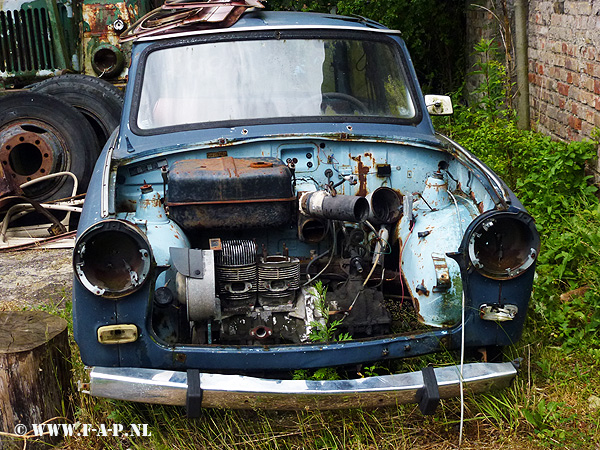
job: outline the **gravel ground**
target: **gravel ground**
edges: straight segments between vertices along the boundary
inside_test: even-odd
[[[72,270],[71,263],[72,249],[35,249],[24,251],[5,253],[0,253],[0,310],[29,308],[49,304],[57,306],[71,297],[72,287]]]

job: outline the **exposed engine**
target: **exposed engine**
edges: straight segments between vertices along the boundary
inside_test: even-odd
[[[177,160],[163,171],[164,185],[162,196],[149,185],[142,186],[134,213],[127,213],[127,221],[134,223],[147,234],[157,266],[153,307],[153,328],[158,338],[169,344],[271,344],[308,342],[315,339],[315,329],[329,330],[328,340],[343,335],[357,339],[416,329],[416,321],[433,326],[447,326],[456,323],[460,310],[461,283],[459,266],[446,255],[457,249],[464,233],[464,228],[478,213],[475,203],[458,189],[450,194],[446,178],[440,169],[427,178],[422,193],[405,194],[381,184],[366,196],[343,194],[354,191],[352,177],[341,177],[336,185],[326,171],[327,183],[318,184],[314,178],[308,183],[296,179],[293,159],[286,163],[276,158],[221,158]],[[81,279],[93,286],[94,263],[79,263]],[[134,280],[146,275],[131,267],[123,267],[123,277]],[[406,312],[412,319],[398,319],[399,310]],[[128,292],[128,282],[113,293]]]
[[[393,320],[382,293],[385,253],[392,253],[388,240],[390,230],[401,216],[401,196],[390,188],[380,188],[367,198],[359,196],[339,194],[333,189],[294,193],[293,165],[274,158],[218,158],[178,161],[169,169],[165,203],[169,216],[192,241],[191,247],[170,247],[171,267],[158,277],[155,297],[154,326],[156,333],[167,342],[250,344],[257,343],[297,343],[311,341],[311,331],[319,324],[325,327],[332,321],[340,321],[334,333],[346,333],[354,338],[388,334]],[[273,236],[297,242],[290,246],[298,253],[293,255],[284,241],[276,254],[270,251]],[[314,285],[317,280],[323,284],[323,291],[318,292]],[[144,203],[140,198],[136,215],[148,215],[138,210]],[[175,322],[178,333],[173,332]]]

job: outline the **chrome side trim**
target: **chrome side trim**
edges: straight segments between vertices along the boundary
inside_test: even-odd
[[[349,380],[330,380],[324,381],[302,380],[282,380],[255,378],[247,376],[200,373],[200,385],[202,392],[202,407],[222,407],[236,409],[269,409],[288,410],[311,409],[337,409],[355,407],[373,407],[392,404],[415,403],[419,401],[419,391],[424,385],[422,372],[405,373]],[[154,369],[93,367],[90,373],[90,394],[94,396],[131,401],[184,406],[186,402],[187,386],[187,374],[183,372]],[[508,386],[517,373],[512,363],[473,363],[464,365],[463,378],[465,389],[473,393],[479,393]],[[448,398],[460,395],[460,367],[454,365],[434,369],[439,388],[440,398]]]
[[[117,133],[107,152],[106,158],[104,162],[104,166],[102,172],[101,199],[101,217],[105,218],[109,216],[109,199],[110,171],[112,160],[112,156],[115,149],[117,145],[117,141],[118,133]]]

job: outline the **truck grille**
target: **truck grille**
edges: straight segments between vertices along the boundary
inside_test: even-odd
[[[53,50],[53,39],[47,8],[35,8],[24,10],[0,11],[0,71],[10,73],[22,73],[55,68]]]

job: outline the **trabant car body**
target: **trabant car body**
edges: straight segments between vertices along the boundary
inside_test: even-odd
[[[365,365],[443,351],[491,351],[517,342],[523,330],[540,242],[532,219],[505,184],[471,153],[434,131],[430,115],[451,112],[447,97],[422,96],[406,46],[397,32],[365,19],[306,13],[264,12],[253,2],[230,2],[255,7],[214,24],[201,3],[187,25],[172,25],[164,8],[156,21],[146,18],[125,37],[133,40],[132,59],[120,128],[112,136],[98,161],[82,214],[74,256],[74,332],[84,363],[91,367],[89,390],[95,396],[187,406],[190,416],[201,406],[245,408],[333,408],[419,401],[425,413],[441,398],[457,395],[464,386],[476,392],[506,386],[517,373],[513,363],[485,361],[426,368],[416,372],[322,381],[291,379],[290,372],[328,367],[352,368],[355,374]],[[191,11],[188,3],[177,9],[171,11]]]

